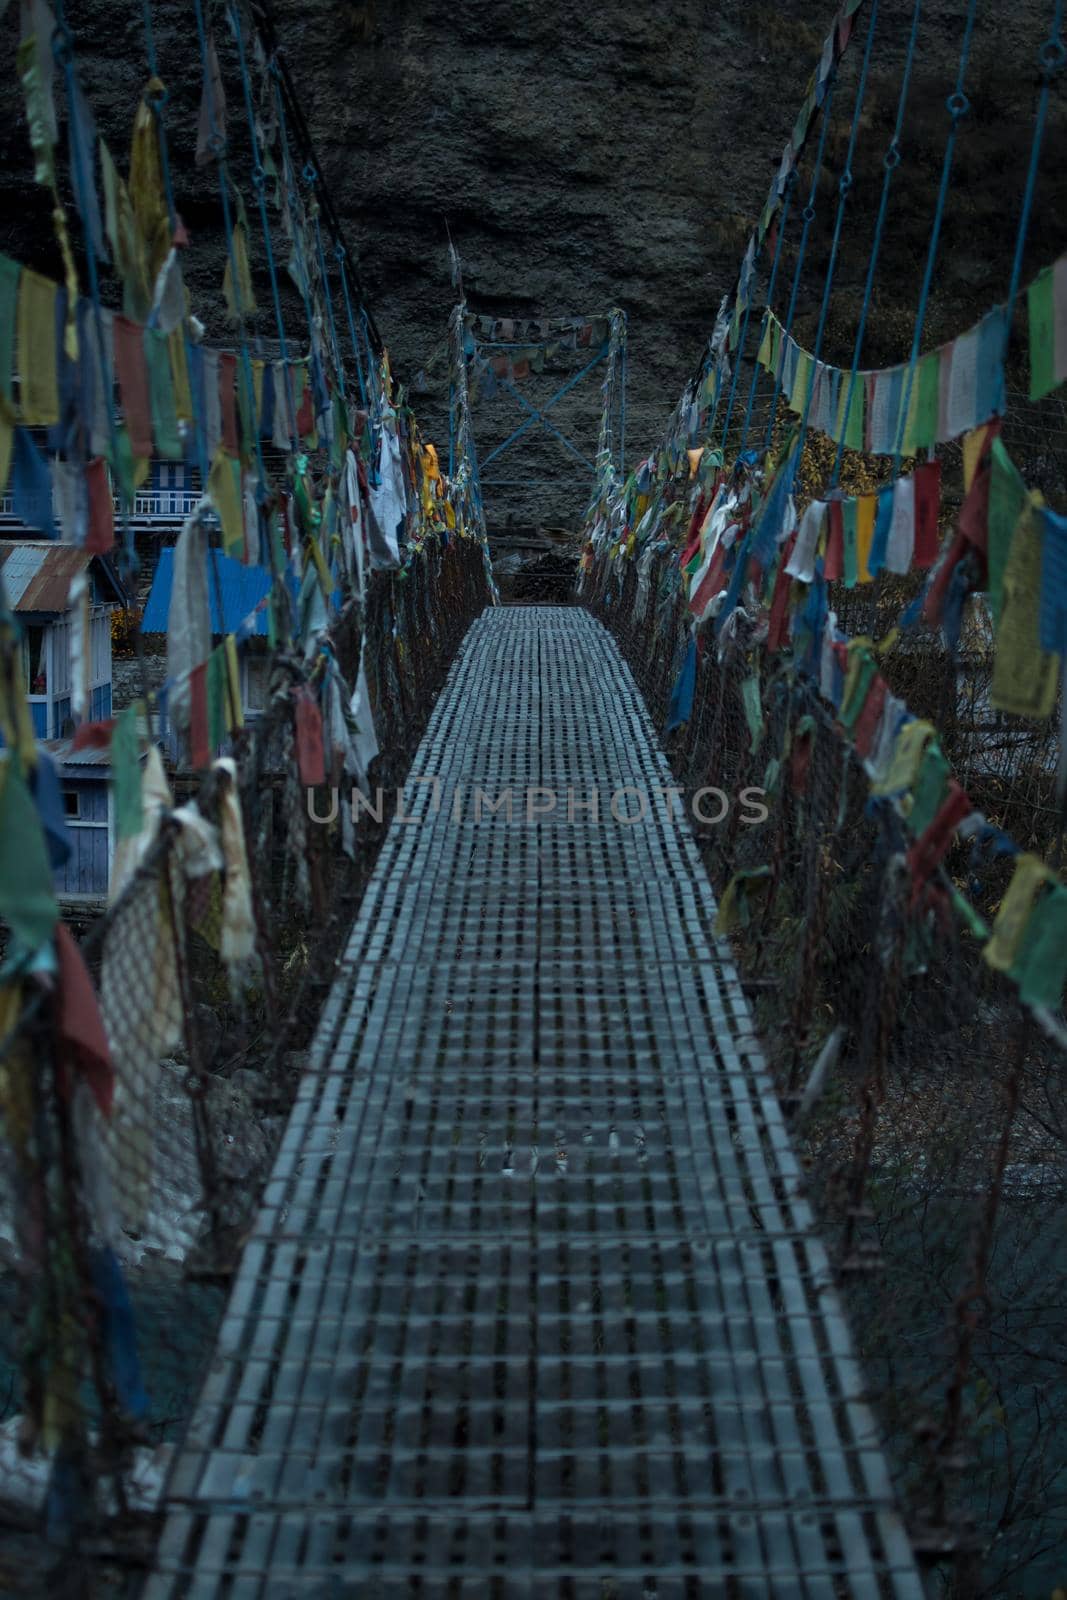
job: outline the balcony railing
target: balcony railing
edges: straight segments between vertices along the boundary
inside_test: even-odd
[[[136,492],[131,516],[135,522],[146,521],[172,522],[185,519],[201,497],[199,490],[182,489]],[[14,516],[13,498],[10,494],[0,495],[0,516]],[[118,504],[116,500],[116,518],[118,515]]]

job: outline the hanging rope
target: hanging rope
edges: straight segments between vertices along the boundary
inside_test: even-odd
[[[761,321],[761,342],[770,314],[770,308],[773,303],[783,244],[793,197],[799,181],[798,170],[794,167],[788,175],[781,216],[779,222],[771,271],[766,296],[767,308]],[[754,362],[739,448],[742,452],[746,446],[761,369],[758,360]],[[723,444],[725,449],[726,437],[724,431]]]
[[[245,322],[247,312],[242,303],[239,269],[234,242],[234,232],[229,193],[230,181],[226,156],[226,141],[217,126],[212,95],[208,91],[205,96],[211,128],[208,145],[216,163],[234,298],[238,316],[238,332],[241,360],[241,372],[246,402],[246,414],[252,428],[258,479],[261,493],[267,493],[266,477],[262,455],[255,401],[255,388]],[[202,0],[194,0],[200,53],[205,86],[210,86],[210,65]]]
[[[915,55],[915,50],[921,13],[921,0],[915,0],[911,27],[902,75],[895,125],[883,161],[883,179],[879,206],[869,260],[863,300],[856,334],[843,417],[845,421],[841,428],[830,479],[831,489],[838,485],[845,445],[845,440],[871,301],[875,275],[880,254],[892,180],[900,161],[900,141]]]
[[[129,489],[119,469],[119,432],[114,403],[114,381],[108,361],[96,256],[93,241],[84,219],[90,215],[89,205],[90,181],[88,170],[88,154],[83,148],[80,119],[72,114],[70,133],[73,184],[83,225],[87,263],[87,272],[102,383],[105,393],[112,468],[118,480],[120,512],[123,536],[119,562],[124,579],[134,581],[139,567],[129,515]],[[64,0],[56,0],[55,12],[57,25],[52,42],[55,60],[63,69],[69,106],[73,108],[77,100],[78,88],[75,67],[73,39],[66,22]]]
[[[1011,338],[1013,319],[1022,273],[1024,252],[1037,182],[1040,157],[1044,139],[1053,80],[1067,62],[1067,50],[1061,37],[1063,10],[1063,0],[1056,0],[1049,36],[1038,53],[1041,85],[1023,201],[1017,232],[1006,309],[1000,378],[999,412],[1004,412],[1005,406],[1006,365]]]
[[[821,352],[847,201],[853,185],[852,164],[866,90],[878,14],[878,0],[872,0],[866,43],[856,94],[844,167],[838,185],[839,196],[831,247],[824,283],[824,288],[804,407],[794,456],[793,477],[794,483],[802,456],[807,432],[817,367]]]
[[[793,272],[789,303],[783,333],[790,334],[793,326],[801,279],[811,228],[816,216],[816,199],[823,166],[827,137],[831,119],[832,102],[836,81],[836,71],[829,78],[822,114],[822,122],[807,200],[801,212],[803,225]],[[763,443],[764,452],[770,449],[779,398],[781,394],[785,339],[783,335],[783,351],[776,368],[775,380]]]
[[[323,296],[327,310],[331,340],[340,392],[343,401],[346,397],[344,370],[337,333],[333,304],[333,298],[323,246],[318,207],[313,201],[313,217],[318,258],[323,288]]]
[[[366,294],[355,263],[357,258],[349,245],[327,187],[321,176],[322,168],[279,40],[269,0],[252,0],[252,11],[269,60],[280,99],[288,109],[289,118],[304,165],[311,168],[316,176],[317,193],[329,231],[336,245],[344,247],[346,260],[352,264],[352,278],[359,310],[368,327],[370,348],[373,355],[381,356],[385,347],[369,308]]]
[[[959,126],[972,107],[964,89],[965,79],[977,8],[977,0],[970,0],[961,46],[955,88],[945,103],[950,115],[950,126],[943,157],[941,178],[935,212],[932,224],[903,393],[894,452],[893,479],[899,477],[905,427],[919,354],[950,181]]]
[[[346,247],[339,242],[334,245],[335,256],[338,261],[350,341],[356,366],[362,408],[365,412],[368,408],[367,390],[358,336],[353,311],[346,269]]]
[[[266,198],[266,173],[263,166],[249,76],[247,70],[243,31],[238,5],[235,0],[230,9],[231,24],[237,44],[240,72],[253,161],[251,179],[256,192],[270,280],[279,347],[285,382],[291,446],[294,456],[298,449],[295,400],[289,363],[288,347]]]
[[[161,170],[172,240],[177,229],[177,211],[171,174],[165,112],[169,99],[169,92],[165,90],[145,95],[153,115],[156,125]],[[209,465],[206,452],[206,427],[195,384],[190,384],[190,397],[192,405],[197,457],[201,479],[201,491],[206,487]],[[161,81],[158,68],[151,0],[143,0],[142,11],[146,51],[150,79]],[[182,335],[187,371],[191,375],[195,367],[187,320],[182,318]]]

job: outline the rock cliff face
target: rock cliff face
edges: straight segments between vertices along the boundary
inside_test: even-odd
[[[398,371],[412,379],[441,346],[452,299],[446,239],[458,246],[471,308],[496,315],[591,314],[619,304],[629,314],[628,461],[652,445],[706,342],[721,295],[732,288],[749,227],[761,207],[834,9],[830,0],[668,0],[657,8],[624,0],[453,0],[274,0],[277,24],[322,162]],[[1036,101],[1037,53],[1052,6],[1027,0],[1009,8],[980,8],[967,82],[975,112],[963,125],[925,344],[959,332],[1006,291]],[[925,0],[863,365],[899,359],[907,352],[948,122],[944,101],[954,82],[965,8],[952,0]],[[828,330],[832,359],[850,359],[912,11],[912,0],[881,0]],[[154,9],[178,204],[193,237],[188,274],[198,312],[213,331],[222,331],[220,215],[216,177],[192,166],[200,72],[191,5],[158,0]],[[125,168],[132,112],[147,73],[140,6],[85,0],[72,20],[84,85],[111,148]],[[0,119],[0,248],[59,275],[44,192],[34,188],[14,61],[17,8],[11,8],[0,39],[10,62],[5,116]],[[485,489],[491,522],[576,524],[589,484],[579,464],[537,426],[483,475],[519,477],[520,488]],[[867,0],[843,69],[799,300],[801,334],[814,325],[871,1]],[[1063,138],[1062,94],[1055,93],[1027,253],[1026,273],[1053,259],[1067,244],[1067,174],[1055,153]],[[258,238],[234,59],[220,5],[216,26],[229,81],[231,157]],[[550,416],[591,456],[600,409],[599,376],[584,382]],[[475,417],[482,460],[526,415],[503,395],[480,403]],[[446,448],[445,393],[431,366],[429,392],[414,394],[428,436]],[[541,405],[576,366],[573,362],[521,386],[524,397]],[[793,213],[776,301],[783,310],[800,219]],[[269,307],[269,287],[261,275],[259,303]]]
[[[362,253],[365,279],[402,370],[417,371],[440,340],[450,302],[446,227],[462,255],[470,305],[493,315],[587,312],[618,303],[629,316],[628,461],[650,448],[705,345],[721,295],[732,288],[749,227],[762,205],[831,18],[832,5],[811,0],[674,0],[657,7],[607,0],[555,3],[414,0],[341,6],[333,0],[279,0],[279,24],[308,105],[323,163]],[[1048,6],[1028,3],[979,20],[967,81],[976,110],[961,134],[926,344],[961,331],[1005,292],[1033,121],[1037,49],[1048,28]],[[949,120],[944,102],[954,83],[965,7],[931,0],[922,9],[909,97],[864,365],[906,356]],[[911,0],[881,0],[853,169],[856,174],[835,281],[830,334],[835,359],[849,361],[913,8]],[[529,479],[558,478],[557,487],[485,491],[491,519],[572,521],[581,508],[585,481],[558,445],[535,428],[501,461]],[[1063,249],[1067,195],[1055,149],[1063,124],[1057,107],[1046,145],[1026,267],[1033,271]],[[812,327],[831,235],[836,190],[824,183],[801,285],[802,327]],[[869,5],[845,59],[827,155],[834,186],[843,165]],[[513,399],[482,401],[476,415],[481,456],[524,418]],[[561,412],[582,446],[593,445],[600,395],[587,380]],[[548,398],[564,370],[522,388],[531,399]],[[440,409],[428,395],[417,403],[441,434]]]

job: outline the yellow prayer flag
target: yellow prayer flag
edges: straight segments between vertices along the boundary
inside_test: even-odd
[[[335,585],[325,561],[317,538],[312,534],[308,540],[308,549],[317,570],[323,595],[328,598],[333,592]]]
[[[241,558],[244,550],[244,532],[243,505],[240,478],[240,463],[226,454],[220,446],[213,461],[208,478],[208,494],[220,518],[224,549],[227,554]]]
[[[170,220],[162,177],[157,118],[151,101],[165,94],[165,87],[159,78],[151,78],[146,86],[135,115],[131,147],[129,193],[138,230],[143,241],[148,269],[148,283],[153,284],[171,246]]]
[[[962,443],[964,491],[969,491],[976,472],[987,427],[982,425],[965,434]]]
[[[243,710],[240,689],[240,680],[236,640],[234,634],[226,634],[224,641],[224,649],[228,683],[227,706],[227,725],[232,734],[244,726]]]
[[[175,329],[167,336],[168,352],[171,368],[175,410],[175,414],[179,422],[193,422],[194,416],[183,331],[180,327]]]
[[[1035,719],[1044,719],[1052,713],[1056,697],[1058,655],[1041,649],[1039,637],[1039,601],[1042,578],[1043,520],[1039,511],[1044,502],[1039,492],[1032,491],[1015,528],[1003,576],[1002,602],[990,694],[991,703],[995,708]]]
[[[880,781],[871,785],[871,792],[877,796],[909,791],[914,785],[927,744],[935,735],[935,729],[928,721],[916,720],[905,725],[897,736],[888,770]]]
[[[223,291],[229,316],[235,321],[254,313],[257,309],[253,291],[249,263],[245,227],[238,221],[232,231],[232,242],[224,274]]]
[[[20,419],[26,426],[49,426],[59,422],[59,402],[57,378],[56,315],[57,284],[28,269],[24,269],[20,275],[17,318],[18,355],[17,362],[20,385]]]
[[[859,584],[869,582],[873,579],[869,569],[869,557],[873,539],[877,506],[877,495],[864,495],[858,499],[856,529],[857,575]]]
[[[252,360],[254,409],[256,419],[262,418],[263,408],[262,404],[265,362],[261,360]]]
[[[1015,963],[1021,942],[1034,907],[1035,898],[1045,883],[1054,880],[1054,875],[1036,855],[1024,853],[1017,857],[1013,876],[999,908],[994,922],[992,936],[983,950],[984,960],[996,970],[1007,973]]]

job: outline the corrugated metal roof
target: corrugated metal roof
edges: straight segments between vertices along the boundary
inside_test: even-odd
[[[9,602],[14,610],[25,612],[62,612],[67,609],[70,584],[73,577],[93,559],[85,550],[74,546],[27,540],[0,541],[0,565]]]
[[[55,740],[43,741],[43,747],[49,752],[56,763],[63,767],[75,767],[95,769],[109,769],[111,762],[110,747],[88,746],[78,750],[73,749],[73,740],[68,738]]]
[[[263,567],[245,565],[218,552],[209,552],[215,559],[218,576],[217,588],[208,565],[207,582],[212,631],[217,634],[236,632],[250,615],[255,612],[254,623],[248,630],[250,635],[267,636],[268,618],[266,605],[256,613],[256,608],[269,594],[272,583],[271,574]],[[162,549],[141,623],[142,633],[163,633],[167,631],[173,576],[173,546]],[[222,594],[223,621],[220,626],[217,601],[217,590]]]

